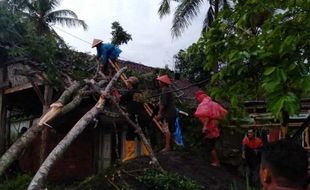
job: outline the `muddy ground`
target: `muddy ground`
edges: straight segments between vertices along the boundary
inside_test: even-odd
[[[236,185],[238,190],[242,190],[245,189],[245,182],[238,175],[234,168],[232,168],[229,166],[222,165],[221,167],[216,167],[212,166],[204,159],[192,153],[182,152],[169,152],[171,153],[159,154],[158,153],[157,157],[160,163],[164,170],[188,177],[194,180],[208,190],[229,190],[233,182]],[[134,160],[127,162],[123,167],[121,171],[123,179],[132,187],[135,186],[136,189],[151,189],[150,187],[146,187],[142,185],[128,174],[132,174],[140,169],[149,167],[149,163],[150,159],[146,157],[141,157]]]

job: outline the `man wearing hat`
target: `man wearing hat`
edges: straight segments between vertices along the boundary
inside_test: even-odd
[[[96,57],[99,62],[103,65],[103,71],[106,75],[108,73],[111,75],[111,69],[108,68],[108,62],[109,58],[113,63],[116,60],[122,51],[116,46],[112,44],[108,43],[102,43],[103,41],[99,39],[94,39],[92,44],[92,48],[96,47],[97,51],[97,55]],[[109,70],[110,72],[108,72]]]
[[[148,115],[145,113],[144,104],[144,98],[141,90],[138,89],[138,87],[139,81],[137,77],[131,76],[126,81],[126,86],[128,90],[125,94],[120,97],[120,103],[121,105],[125,105],[129,114],[129,118],[134,122],[141,127],[142,131],[145,131],[145,127],[147,122]],[[140,143],[141,141],[138,136],[135,132],[135,129],[131,126],[130,125],[126,134],[125,152],[125,156],[122,162],[132,159],[136,157],[136,150],[135,137],[136,139],[136,136]],[[143,143],[141,143],[141,147],[143,155],[149,155],[149,153]]]
[[[163,75],[156,78],[156,79],[159,83],[159,88],[161,88],[161,93],[159,103],[159,110],[157,116],[158,119],[162,121],[167,128],[164,133],[165,137],[165,147],[160,151],[163,152],[167,152],[171,151],[172,147],[172,140],[171,136],[175,131],[176,111],[174,100],[175,99],[173,94],[171,91],[170,86],[172,83],[168,75]]]

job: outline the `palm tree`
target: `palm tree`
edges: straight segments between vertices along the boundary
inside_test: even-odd
[[[173,23],[171,28],[172,34],[175,37],[179,37],[185,29],[186,28],[191,24],[191,20],[196,16],[198,15],[200,6],[201,6],[204,1],[205,0],[172,0],[178,3],[177,7],[174,13]],[[207,31],[211,24],[217,16],[219,11],[225,7],[226,6],[230,7],[229,6],[228,0],[210,0],[208,1],[209,5],[210,5],[205,18],[203,24],[202,32]],[[160,18],[168,14],[170,14],[171,10],[171,0],[162,0],[158,11]]]
[[[15,12],[19,12],[25,17],[30,19],[35,25],[37,32],[42,33],[55,33],[53,29],[49,26],[56,24],[60,24],[65,26],[72,27],[82,26],[85,31],[87,28],[87,24],[82,20],[78,19],[77,15],[73,11],[69,10],[54,10],[60,4],[60,0],[7,0],[11,8]]]

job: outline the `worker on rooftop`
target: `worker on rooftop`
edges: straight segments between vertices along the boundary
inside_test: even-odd
[[[110,43],[103,43],[103,41],[99,39],[94,39],[92,44],[92,48],[96,47],[97,51],[97,57],[96,55],[97,60],[101,63],[103,67],[101,67],[105,75],[109,75],[111,79],[114,70],[113,69],[109,63],[109,58],[114,63],[119,56],[122,51],[115,45],[114,45]]]
[[[145,111],[144,106],[144,97],[141,90],[138,89],[138,87],[139,81],[137,77],[133,76],[131,76],[125,81],[128,91],[120,97],[120,105],[125,105],[129,114],[129,118],[139,126],[140,126],[143,132],[145,133],[147,123],[147,119],[148,117]],[[126,134],[125,151],[125,156],[122,162],[132,159],[136,157],[136,148],[137,146],[135,141],[136,137],[138,141],[141,142],[141,147],[143,155],[148,156],[149,152],[146,147],[141,141],[141,140],[137,134],[135,133],[135,129],[131,126],[129,126],[129,127]]]
[[[161,151],[162,152],[167,152],[171,151],[172,147],[172,140],[171,136],[175,131],[176,113],[176,109],[174,101],[175,97],[174,98],[173,92],[171,92],[170,86],[172,83],[168,75],[163,75],[156,78],[156,79],[159,83],[159,88],[161,89],[161,93],[159,103],[159,110],[157,115],[157,119],[163,122],[164,126],[165,146]]]

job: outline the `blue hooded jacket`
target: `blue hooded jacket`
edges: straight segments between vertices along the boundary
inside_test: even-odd
[[[108,59],[112,59],[110,60],[115,61],[118,57],[122,51],[116,46],[112,44],[108,43],[101,43],[101,45],[97,46],[97,58],[99,59],[100,63],[104,65],[107,64],[108,60]]]

